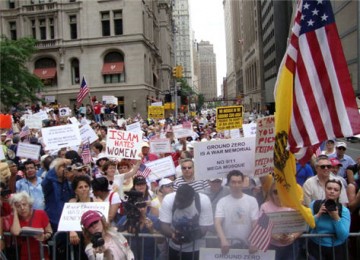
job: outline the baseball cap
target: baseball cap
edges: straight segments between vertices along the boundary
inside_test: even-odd
[[[81,218],[81,223],[87,230],[93,223],[102,219],[102,217],[99,212],[93,211],[94,210],[89,210],[84,213],[83,214]]]
[[[215,181],[221,181],[224,179],[220,178],[212,178],[208,180],[212,182]]]
[[[161,187],[165,185],[167,185],[173,183],[173,181],[171,181],[171,180],[167,178],[164,178],[160,180],[159,183],[159,187]]]
[[[338,147],[342,147],[347,148],[347,146],[345,142],[337,142],[336,145],[337,149]]]
[[[138,175],[134,177],[133,181],[133,185],[137,185],[146,184],[146,180],[143,176],[139,175]]]
[[[332,166],[342,166],[341,162],[336,158],[332,158],[328,159],[330,160]]]
[[[141,147],[150,147],[148,143],[149,142],[143,142],[141,145]]]
[[[71,164],[76,164],[74,163],[82,162],[82,158],[81,157],[76,151],[72,150],[65,152],[65,157],[66,159],[70,159],[71,160]]]

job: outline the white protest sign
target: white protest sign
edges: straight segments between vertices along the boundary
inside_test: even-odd
[[[270,116],[266,117],[257,119],[256,144],[255,142],[256,147],[255,158],[255,163],[254,176],[259,177],[267,175],[270,173],[274,172],[274,164],[273,159],[274,153],[275,137],[274,120],[274,116]]]
[[[18,145],[17,149],[16,156],[24,158],[28,158],[30,159],[37,160],[39,159],[40,151],[41,146],[27,143],[20,142]]]
[[[126,130],[132,132],[140,132],[142,131],[141,128],[140,122],[135,122],[135,123],[128,125],[126,125]]]
[[[43,120],[49,119],[47,112],[43,111],[39,111],[38,113],[33,114],[33,116],[37,116],[41,118]]]
[[[6,158],[3,150],[1,146],[0,149],[0,161],[3,160],[7,159]]]
[[[274,260],[275,258],[275,250],[267,250],[266,252],[260,251],[255,252],[257,253],[250,254],[248,249],[230,249],[228,253],[226,254],[222,254],[220,248],[200,248],[200,251],[199,260],[209,260],[230,259],[238,259],[245,260],[243,259],[256,260]]]
[[[97,211],[101,212],[106,219],[108,219],[109,206],[109,202],[93,202],[81,203],[78,202],[74,203],[65,203],[59,222],[58,231],[82,231],[80,221],[81,223],[81,217],[86,211],[91,210]]]
[[[122,127],[124,123],[126,126],[126,120],[123,118],[121,118],[117,120],[117,125],[120,127]]]
[[[71,116],[71,109],[68,107],[61,107],[63,108],[59,108],[59,113],[60,117]]]
[[[233,139],[227,139],[204,142],[198,142],[194,143],[194,161],[200,163],[195,163],[195,179],[200,180],[204,180],[214,178],[223,178],[232,170],[239,170],[249,176],[253,176],[254,170],[255,146],[255,137],[246,137],[248,138]]]
[[[43,142],[45,145],[45,149],[48,150],[52,150],[59,149],[65,147],[80,145],[81,141],[80,131],[79,130],[78,126],[71,124],[67,125],[64,125],[45,128],[42,128],[41,130],[43,138]]]
[[[247,124],[244,124],[242,125],[244,137],[246,137],[255,136],[256,134],[256,123],[251,123]]]
[[[230,131],[230,135],[232,139],[236,139],[241,138],[240,131],[239,129],[230,129],[232,130],[228,130]]]
[[[118,98],[114,96],[102,96],[102,101],[106,103],[104,104],[116,104],[117,106],[118,102]]]
[[[150,149],[151,153],[159,154],[162,153],[171,153],[172,151],[171,145],[170,143],[170,139],[166,138],[159,138],[157,139],[151,139],[150,142]]]
[[[150,104],[152,105],[150,106],[162,106],[163,105],[162,102],[155,102]]]
[[[190,126],[190,128],[186,127],[184,129],[183,125],[177,125],[172,127],[174,134],[175,138],[177,139],[179,138],[188,137],[193,135],[193,130],[192,130]]]
[[[45,102],[48,103],[55,102],[55,96],[45,96]]]
[[[175,166],[171,156],[167,156],[167,157],[159,159],[154,161],[148,162],[146,163],[146,167],[148,167],[151,169],[151,173],[148,177],[148,181],[153,181],[166,177],[173,175],[175,175]]]
[[[140,159],[139,154],[141,152],[142,136],[138,133],[112,129],[109,129],[107,134],[106,153],[109,157],[117,158]]]
[[[80,124],[78,120],[74,117],[70,117],[69,119],[72,124],[79,126]]]
[[[89,124],[84,124],[80,129],[80,133],[81,139],[83,143],[87,141],[91,142],[90,143],[90,144],[98,140],[98,136],[95,132],[91,127]]]
[[[25,118],[25,125],[29,127],[31,129],[41,129],[42,127],[42,121],[43,119],[39,116],[33,115],[27,118]]]
[[[300,213],[296,211],[280,211],[282,212],[278,212],[266,213],[274,224],[272,231],[272,234],[287,233],[291,233],[302,232],[306,231],[308,227],[306,221],[305,223],[304,219]]]

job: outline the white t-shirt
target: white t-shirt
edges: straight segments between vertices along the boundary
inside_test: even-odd
[[[176,222],[181,219],[192,219],[194,215],[198,214],[195,204],[195,200],[190,206],[182,210],[176,209],[173,216],[172,210],[175,198],[176,193],[174,192],[165,196],[163,200],[160,208],[159,217],[160,221],[172,224]],[[199,218],[199,226],[209,226],[213,225],[213,219],[211,203],[209,199],[206,195],[199,193],[200,199],[201,210]],[[186,252],[198,251],[200,247],[205,247],[205,239],[198,239],[193,243],[185,243],[181,245],[176,244],[171,240],[169,244],[174,250]]]
[[[244,241],[242,242],[248,243],[248,237],[252,230],[252,226],[253,222],[257,220],[258,216],[259,207],[258,206],[257,200],[253,197],[246,194],[242,194],[244,195],[239,199],[233,197],[229,195],[220,199],[216,207],[215,218],[223,218],[223,223],[222,225],[225,236],[229,239],[240,239]],[[232,241],[235,243],[238,241]]]

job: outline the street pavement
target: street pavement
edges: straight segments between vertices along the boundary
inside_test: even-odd
[[[356,161],[357,158],[360,157],[360,140],[354,143],[346,141],[345,139],[338,139],[338,141],[343,141],[347,143],[347,147],[346,154],[350,156]]]

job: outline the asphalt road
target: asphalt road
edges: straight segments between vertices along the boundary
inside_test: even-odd
[[[355,143],[348,142],[344,139],[338,139],[338,141],[343,141],[347,143],[347,147],[346,154],[350,156],[356,161],[357,158],[360,157],[360,140],[359,140]]]

